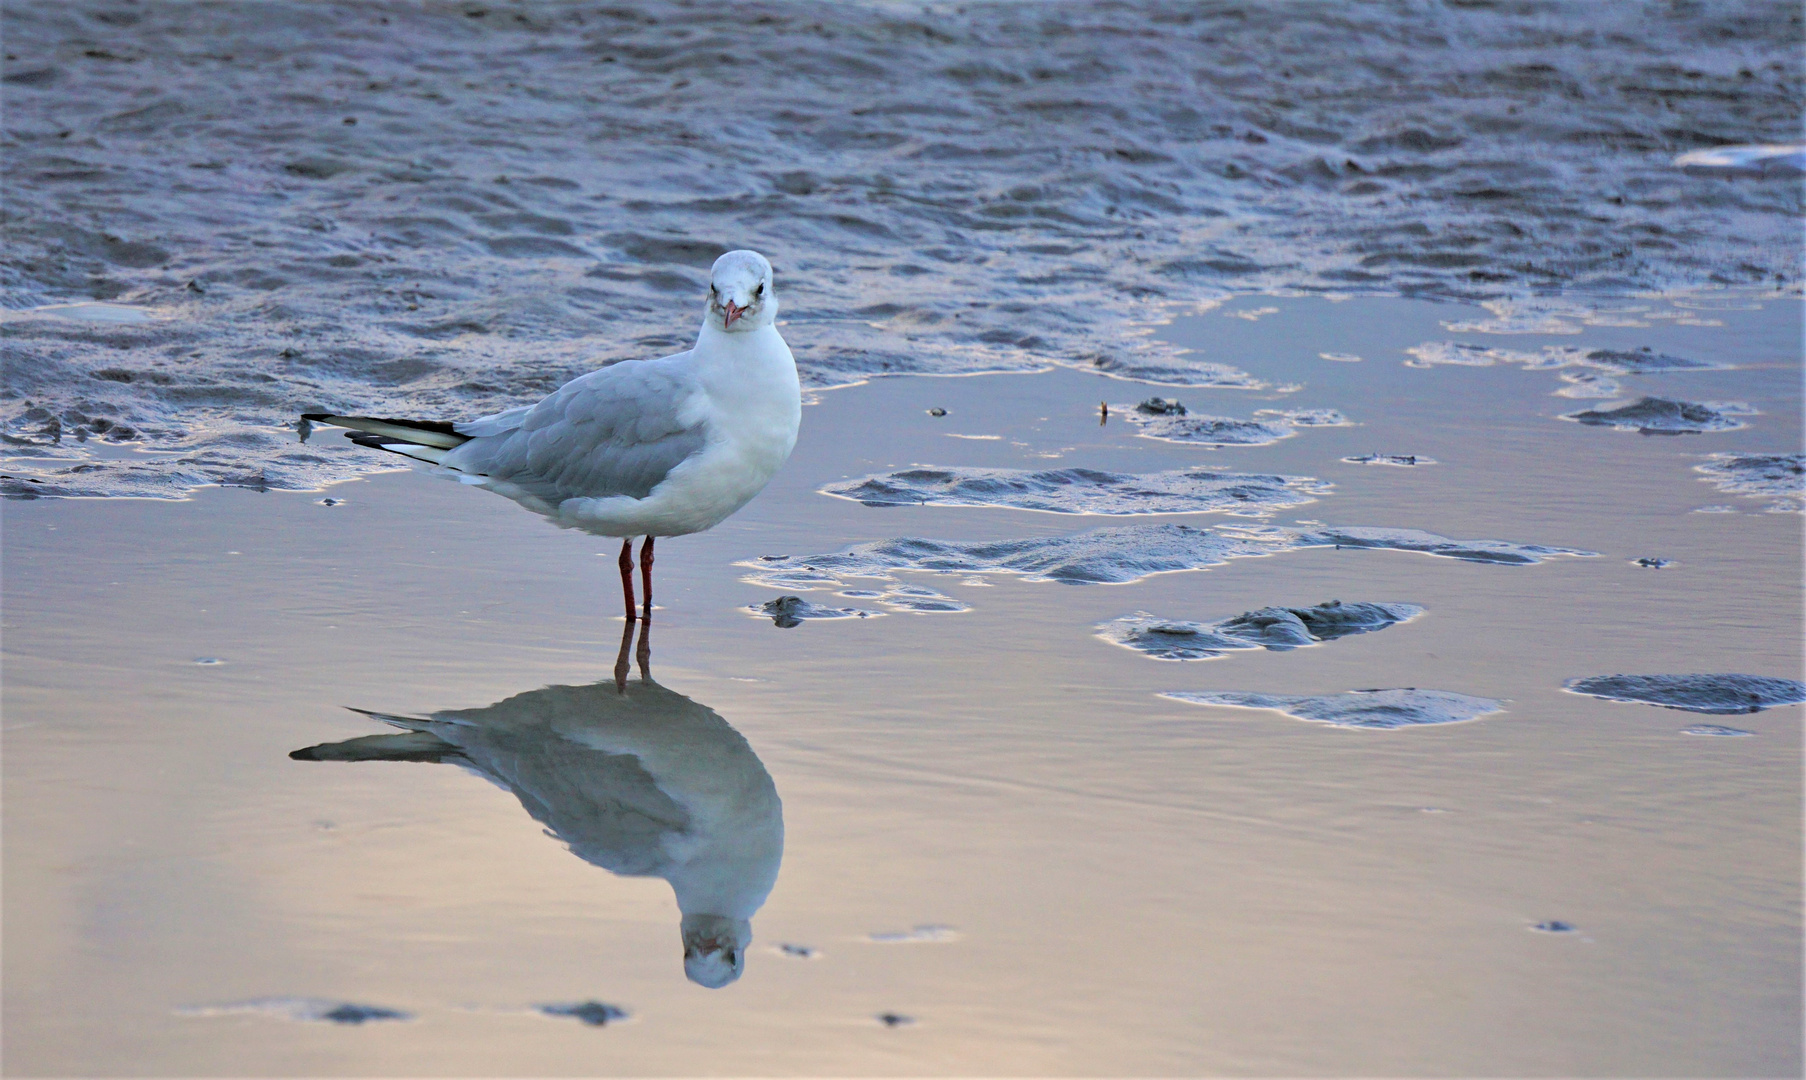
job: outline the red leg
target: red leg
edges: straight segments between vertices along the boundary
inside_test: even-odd
[[[654,560],[654,537],[647,535],[642,544],[640,554],[640,563],[643,592],[643,618],[650,622],[652,607],[652,594],[651,577]]]
[[[625,616],[628,623],[633,623],[637,618],[632,575],[633,567],[631,538],[625,538],[618,561],[624,596]]]
[[[632,620],[624,624],[623,636],[621,642],[614,669],[614,678],[618,692],[624,693],[629,669],[629,652],[633,639],[635,624]]]
[[[639,635],[636,656],[642,681],[652,681],[649,670],[650,654],[650,619],[642,619],[639,624]],[[620,659],[618,669],[618,682],[624,685],[626,656],[624,651]]]

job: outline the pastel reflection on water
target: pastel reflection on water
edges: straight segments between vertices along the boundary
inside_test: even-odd
[[[766,900],[778,876],[785,841],[781,802],[771,777],[746,740],[716,712],[645,677],[579,686],[549,686],[515,695],[485,708],[437,712],[424,719],[365,712],[403,731],[302,748],[289,755],[297,760],[439,762],[460,765],[514,793],[528,813],[576,855],[619,876],[662,877],[672,886],[680,911],[685,973],[692,982],[715,989],[739,979],[752,937],[750,919]]]

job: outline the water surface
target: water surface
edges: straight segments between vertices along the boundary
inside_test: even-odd
[[[1615,672],[1799,677],[1801,519],[1764,491],[1721,490],[1695,466],[1799,447],[1798,305],[1723,302],[1697,327],[1659,321],[1504,341],[1661,351],[1722,366],[1630,376],[1650,393],[1747,402],[1757,411],[1741,429],[1650,439],[1562,421],[1559,372],[1511,365],[1406,367],[1407,349],[1494,316],[1471,305],[1257,296],[1173,324],[1170,339],[1257,375],[1286,406],[1336,408],[1361,421],[1255,447],[1205,448],[1150,440],[1096,408],[1107,383],[1088,373],[889,379],[825,395],[806,411],[797,454],[763,496],[713,531],[660,544],[651,675],[742,739],[782,804],[783,854],[735,982],[717,991],[685,978],[682,899],[653,862],[611,866],[554,807],[443,760],[293,761],[293,750],[384,735],[385,725],[344,706],[415,719],[610,684],[621,636],[612,549],[481,493],[411,472],[385,473],[312,493],[209,487],[188,500],[37,500],[9,502],[5,519],[5,1004],[10,1069],[42,1075],[1050,1074],[1791,1075],[1799,1070],[1799,707],[1773,707],[1703,739],[1697,714],[1568,694],[1567,680]],[[966,610],[777,625],[746,613],[783,595],[741,564],[918,536],[974,546],[1124,527],[1412,531],[1601,553],[1512,564],[1326,544],[1113,584],[1067,584],[1010,574],[897,570],[897,583],[950,598]],[[867,476],[948,462],[988,469],[1083,468],[1129,476],[1199,468],[1334,482],[1315,502],[1252,519],[1212,512],[1128,518],[938,505],[870,507],[819,492]],[[1335,599],[1415,605],[1422,616],[1320,646],[1166,665],[1095,638],[1095,626],[1137,610],[1203,619]],[[1308,699],[1411,687],[1501,705],[1464,722],[1364,730],[1158,696],[1164,692]],[[1343,460],[1374,452],[1430,455],[1435,468],[1372,468]],[[1190,390],[1187,406],[1263,400],[1242,389]],[[353,1006],[403,1015],[352,1023],[310,1018]],[[881,607],[823,590],[800,595],[831,607]],[[316,435],[321,456],[366,452]]]

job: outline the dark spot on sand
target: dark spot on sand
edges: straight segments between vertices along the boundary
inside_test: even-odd
[[[1410,467],[1436,464],[1436,460],[1420,455],[1398,455],[1375,453],[1340,458],[1343,463]]]
[[[387,1020],[403,1020],[408,1018],[408,1014],[395,1010],[373,1006],[345,1003],[321,1014],[320,1018],[333,1023],[349,1025],[359,1025],[370,1021]]]
[[[540,1005],[538,1009],[542,1014],[555,1017],[569,1017],[577,1019],[586,1025],[599,1027],[628,1018],[628,1012],[616,1006],[594,1000],[577,1003]]]
[[[354,167],[348,162],[321,156],[314,156],[291,161],[283,166],[284,171],[292,175],[310,179],[325,180],[350,170]]]

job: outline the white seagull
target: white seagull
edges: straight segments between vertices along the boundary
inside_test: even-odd
[[[757,252],[736,249],[713,264],[707,310],[694,348],[655,360],[627,360],[578,377],[539,402],[467,422],[427,421],[306,413],[303,421],[356,429],[353,442],[425,461],[469,484],[499,493],[561,526],[624,540],[619,559],[627,621],[635,620],[632,537],[644,536],[640,557],[645,619],[650,620],[654,537],[686,535],[711,528],[753,499],[787,459],[797,438],[802,405],[793,355],[774,324],[778,307],[770,263]]]

